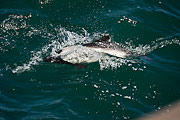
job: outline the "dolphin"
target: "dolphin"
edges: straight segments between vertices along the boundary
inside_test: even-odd
[[[84,44],[80,45],[76,45],[70,46],[65,47],[58,51],[56,51],[57,55],[55,56],[48,55],[42,60],[45,62],[55,63],[62,64],[68,64],[79,68],[83,68],[87,66],[80,63],[91,63],[96,62],[102,57],[106,55],[114,56],[120,58],[126,58],[132,56],[132,52],[128,50],[120,45],[116,43],[110,42],[110,36],[108,35],[104,35],[99,39],[91,43]]]

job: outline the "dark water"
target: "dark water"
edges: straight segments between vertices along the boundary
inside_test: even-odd
[[[41,119],[46,120],[64,120],[68,119],[72,120],[87,119],[85,120],[133,119],[141,116],[170,104],[180,98],[180,45],[180,5],[178,1],[172,0],[76,0],[5,0],[1,0],[0,7],[0,120],[32,120],[36,120]],[[65,46],[86,43],[98,38],[102,34],[109,34],[112,41],[122,44],[131,50],[144,55],[143,57],[137,57],[130,59],[124,59],[116,58],[111,56],[96,63],[88,64],[88,68],[84,69],[78,69],[71,66],[45,63],[41,62],[43,57]]]

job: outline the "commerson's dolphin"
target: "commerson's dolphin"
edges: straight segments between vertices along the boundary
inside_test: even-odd
[[[109,55],[121,58],[126,58],[132,56],[132,53],[128,50],[118,44],[110,42],[110,36],[108,35],[106,35],[91,43],[84,44],[80,45],[75,45],[66,47],[56,52],[57,54],[58,55],[52,56],[50,55],[44,58],[45,63],[46,62],[62,64],[68,64],[77,67],[86,67],[86,65],[79,64],[82,63],[88,63],[97,62],[99,59],[105,55]]]

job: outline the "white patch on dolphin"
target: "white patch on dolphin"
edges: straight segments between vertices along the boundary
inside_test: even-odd
[[[97,62],[104,54],[105,53],[95,51],[95,50],[92,49],[94,48],[90,48],[80,45],[74,45],[76,46],[71,46],[63,48],[62,50],[63,51],[59,53],[60,58],[64,60],[65,61],[67,61],[74,64],[81,63],[88,63]]]

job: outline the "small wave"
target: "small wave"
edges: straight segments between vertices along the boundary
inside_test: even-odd
[[[180,45],[180,40],[176,38],[167,40],[162,39],[164,38],[160,38],[156,40],[151,42],[151,44],[148,44],[144,45],[140,44],[139,46],[134,46],[133,43],[130,42],[126,44],[128,45],[126,46],[127,48],[128,49],[132,52],[137,56],[140,56],[145,55],[152,52],[153,51],[159,48],[162,48],[168,45],[175,44]]]
[[[99,60],[101,70],[109,68],[116,69],[124,65],[129,66],[134,70],[136,71],[137,70],[144,71],[142,70],[146,68],[146,66],[142,66],[145,64],[143,64],[142,63],[143,62],[136,58],[139,56],[143,56],[147,55],[152,52],[156,50],[164,47],[168,45],[175,44],[180,45],[180,40],[176,38],[168,40],[161,39],[158,39],[150,44],[135,46],[131,42],[126,45],[122,45],[123,47],[132,52],[134,57],[129,59],[125,59],[114,57],[109,56],[103,57]],[[138,64],[138,68],[137,66]]]

